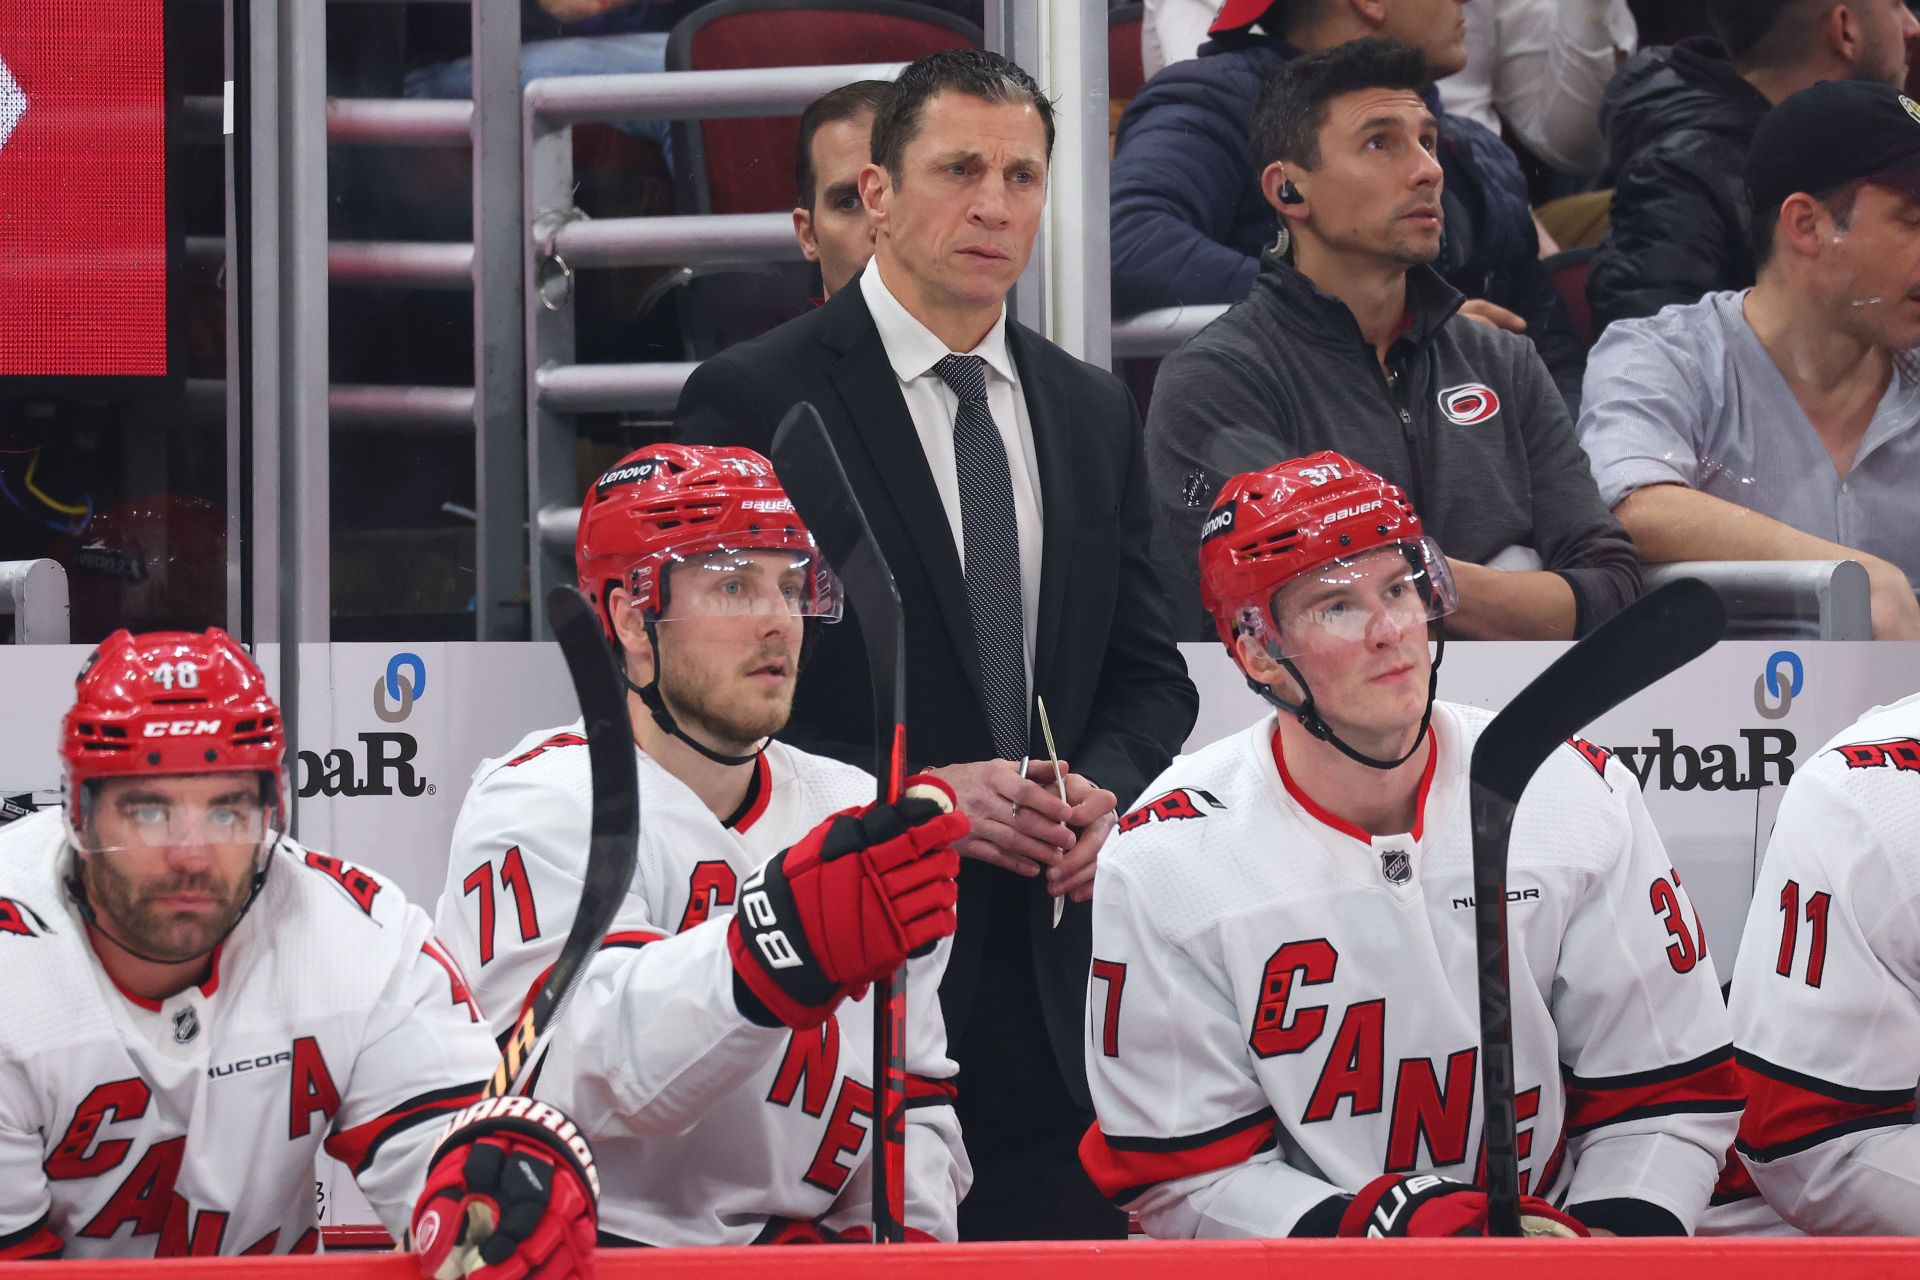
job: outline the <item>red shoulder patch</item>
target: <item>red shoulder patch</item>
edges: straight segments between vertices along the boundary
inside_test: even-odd
[[[1198,796],[1212,808],[1225,809],[1224,805],[1209,793],[1196,788],[1176,788],[1140,806],[1122,817],[1118,825],[1118,831],[1125,832],[1153,821],[1170,821],[1202,818],[1206,815],[1195,802],[1194,797]]]
[[[373,901],[383,886],[365,871],[344,863],[336,857],[318,852],[308,852],[305,860],[307,865],[325,874],[337,883],[364,913],[371,915]]]
[[[568,732],[564,732],[550,736],[532,748],[504,762],[501,767],[515,767],[526,763],[550,750],[566,747],[587,745],[587,739],[584,735]]]
[[[1611,757],[1612,753],[1609,749],[1599,746],[1579,737],[1574,737],[1567,740],[1567,745],[1571,746],[1593,769],[1604,777],[1606,766]]]
[[[1896,770],[1920,773],[1920,742],[1911,737],[1884,741],[1842,745],[1831,749],[1843,758],[1849,769],[1877,768],[1890,766]]]

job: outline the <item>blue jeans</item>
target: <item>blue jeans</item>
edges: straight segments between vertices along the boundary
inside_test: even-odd
[[[521,85],[540,77],[663,72],[665,68],[666,32],[638,32],[634,33],[559,38],[523,44],[521,59]],[[454,99],[472,97],[472,59],[466,57],[409,71],[403,91],[408,98]],[[615,123],[625,133],[654,140],[661,148],[671,170],[673,161],[668,120]]]

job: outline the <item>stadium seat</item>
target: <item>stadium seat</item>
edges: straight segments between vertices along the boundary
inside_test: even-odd
[[[1108,48],[1108,84],[1110,152],[1120,117],[1130,99],[1138,93],[1145,80],[1141,46],[1144,5],[1133,3],[1113,6],[1109,11]]]
[[[946,48],[982,45],[980,28],[947,12],[901,0],[718,0],[691,13],[673,28],[667,48],[668,70],[712,70],[909,61]],[[681,157],[682,211],[698,213],[754,213],[786,211],[797,204],[791,165],[798,138],[798,119],[793,117],[688,121],[675,124],[675,155]]]
[[[1545,259],[1543,265],[1563,301],[1574,328],[1584,345],[1591,347],[1597,337],[1586,289],[1587,281],[1596,247],[1590,245],[1561,252]]]

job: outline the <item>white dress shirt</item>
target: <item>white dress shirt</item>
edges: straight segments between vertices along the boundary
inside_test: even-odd
[[[985,361],[988,404],[1007,454],[1020,552],[1024,665],[1030,689],[1032,684],[1043,537],[1041,491],[1030,414],[1007,343],[1005,307],[982,341],[969,352],[953,352],[887,289],[876,258],[860,276],[860,286],[902,393],[944,509],[956,551],[965,569],[965,544],[954,444],[954,421],[960,401],[935,370],[939,361],[951,354],[976,355]]]
[[[1526,147],[1553,169],[1580,177],[1598,172],[1607,158],[1599,117],[1601,98],[1621,56],[1635,50],[1638,28],[1625,0],[1478,0],[1466,6],[1467,69],[1437,82],[1442,101],[1448,113],[1466,116],[1498,132],[1503,117]]]

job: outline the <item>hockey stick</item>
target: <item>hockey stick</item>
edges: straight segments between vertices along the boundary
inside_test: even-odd
[[[1506,920],[1506,886],[1510,835],[1517,805],[1532,776],[1553,750],[1595,719],[1711,648],[1725,630],[1725,611],[1715,591],[1696,579],[1681,579],[1648,593],[1566,652],[1508,703],[1479,736],[1470,763],[1474,893],[1482,1047],[1483,1134],[1489,1235],[1520,1236],[1515,1086]]]
[[[542,1036],[557,1021],[585,965],[614,921],[634,875],[640,824],[637,766],[626,692],[596,615],[577,589],[556,585],[547,596],[547,617],[566,661],[582,712],[593,787],[589,853],[577,912],[559,954],[539,990],[513,1028],[483,1098],[499,1097],[513,1090]]]
[[[905,761],[904,633],[898,590],[818,411],[804,400],[789,409],[773,436],[769,457],[797,511],[835,571],[856,614],[869,664],[875,721],[875,774],[882,803],[900,799]],[[873,1201],[872,1226],[875,1243],[898,1243],[904,1240],[905,983],[902,971],[875,982]]]

